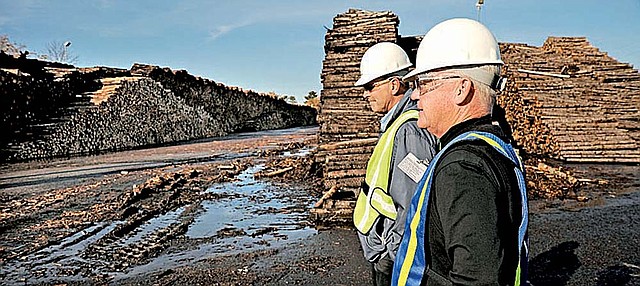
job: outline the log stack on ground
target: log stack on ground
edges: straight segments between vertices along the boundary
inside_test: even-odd
[[[285,128],[315,124],[316,109],[306,106],[292,105],[279,98],[217,83],[189,75],[186,71],[173,71],[167,68],[137,64],[130,70],[101,67],[82,68],[28,59],[20,59],[1,53],[0,58],[0,108],[2,115],[0,126],[0,161],[14,161],[98,153],[174,143],[189,140],[220,136],[235,132]]]
[[[55,128],[39,140],[21,143],[13,156],[20,159],[36,157],[41,158],[79,154],[90,154],[100,150],[123,150],[143,146],[150,146],[201,138],[217,136],[224,134],[216,120],[200,108],[193,108],[158,83],[148,78],[126,77],[111,81],[117,85],[107,85],[108,91],[99,91],[95,94],[105,99],[98,104],[71,115],[69,119],[55,124]]]
[[[610,163],[640,163],[640,73],[629,64],[619,62],[593,46],[583,37],[549,37],[541,47],[535,47],[524,44],[502,44],[501,48],[505,67],[504,72],[509,80],[506,93],[499,97],[499,103],[506,109],[507,119],[511,124],[515,140],[529,153],[560,159],[569,162]]]
[[[352,9],[335,17],[333,28],[327,31],[325,49],[326,57],[323,63],[323,68],[321,77],[323,86],[321,93],[321,107],[318,117],[318,122],[322,124],[319,133],[319,158],[324,160],[328,177],[325,181],[327,187],[338,185],[346,189],[357,189],[360,183],[355,184],[346,182],[353,176],[343,176],[335,172],[353,168],[360,168],[366,163],[378,136],[379,129],[378,116],[370,110],[369,104],[362,96],[364,90],[353,86],[359,76],[359,63],[360,59],[368,47],[382,41],[396,42],[398,18],[390,12],[372,12]],[[337,148],[347,152],[338,152]]]
[[[321,125],[318,137],[319,144],[316,160],[324,166],[324,188],[337,190],[331,198],[323,199],[323,208],[333,210],[327,213],[321,207],[312,211],[317,220],[326,220],[326,216],[333,217],[338,211],[335,206],[346,208],[343,212],[350,212],[351,204],[335,200],[336,197],[353,197],[358,191],[364,176],[364,168],[377,140],[379,129],[379,116],[371,111],[368,103],[362,96],[364,90],[353,86],[360,74],[359,69],[360,58],[369,47],[379,42],[397,42],[399,18],[391,12],[374,12],[351,9],[345,13],[336,16],[333,20],[333,27],[327,31],[325,38],[325,57],[321,77],[323,87],[320,98],[321,106],[318,116],[318,121]]]
[[[174,71],[168,68],[161,68],[157,66],[134,64],[131,70],[132,75],[143,76],[153,79],[182,99],[190,106],[201,107],[221,124],[221,128],[227,133],[267,130],[312,125],[316,124],[316,110],[310,106],[290,105],[282,99],[265,94],[243,89],[238,87],[230,87],[215,81],[191,75],[184,70],[178,70]]]

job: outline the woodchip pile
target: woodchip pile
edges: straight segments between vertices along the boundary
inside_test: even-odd
[[[549,37],[541,48],[522,44],[502,44],[501,48],[505,67],[505,72],[510,82],[506,94],[499,97],[500,105],[506,109],[507,119],[511,124],[514,138],[528,153],[552,157],[570,162],[611,163],[619,162],[640,164],[640,74],[628,64],[619,62],[591,45],[585,37]]]
[[[305,106],[290,105],[283,100],[266,95],[231,87],[189,75],[186,71],[173,71],[169,69],[137,64],[130,70],[100,67],[88,68],[79,68],[28,59],[17,59],[1,53],[0,58],[0,109],[2,113],[0,125],[0,161],[11,161],[97,153],[164,144],[223,135],[234,132],[274,129],[315,124],[316,109]]]

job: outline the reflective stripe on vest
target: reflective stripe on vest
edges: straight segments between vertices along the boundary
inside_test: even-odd
[[[484,132],[467,132],[460,135],[448,144],[434,157],[420,182],[409,206],[404,235],[398,250],[392,274],[392,285],[420,285],[427,266],[425,255],[425,238],[429,197],[432,181],[432,176],[437,162],[446,149],[456,142],[467,140],[483,140],[499,152],[511,160],[516,166],[514,170],[516,174],[520,191],[522,219],[518,229],[519,260],[514,279],[514,285],[520,285],[520,279],[521,275],[526,277],[526,272],[528,259],[528,243],[527,239],[528,217],[528,206],[525,182],[523,172],[524,166],[511,146],[492,134]]]
[[[366,234],[370,231],[376,219],[381,215],[389,218],[395,220],[397,215],[394,202],[388,191],[391,156],[394,148],[394,140],[397,132],[400,126],[409,120],[418,118],[418,110],[409,110],[401,114],[382,135],[375,147],[373,153],[368,162],[365,178],[365,183],[370,187],[368,192],[362,191],[359,193],[353,215],[354,224],[361,233]]]

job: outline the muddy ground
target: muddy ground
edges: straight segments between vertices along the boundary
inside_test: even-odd
[[[2,285],[55,285],[100,284],[123,285],[368,285],[370,270],[362,257],[354,230],[347,226],[318,230],[308,219],[308,212],[319,197],[316,173],[310,153],[315,147],[315,127],[241,134],[218,140],[208,140],[173,146],[130,151],[94,156],[4,165],[0,166],[0,281]],[[530,226],[530,277],[532,285],[640,285],[640,228],[636,225],[640,218],[640,167],[627,165],[567,165],[575,177],[583,179],[577,195],[581,200],[532,200]]]

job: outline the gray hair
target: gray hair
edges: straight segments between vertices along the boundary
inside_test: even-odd
[[[483,65],[470,68],[454,69],[450,70],[455,74],[469,78],[472,82],[477,94],[481,96],[483,102],[489,107],[493,106],[496,100],[497,95],[497,91],[491,86],[492,82],[487,82],[487,80],[482,80],[478,79],[478,75],[482,75],[485,77],[493,75],[494,78],[499,77],[501,69],[500,65]]]

